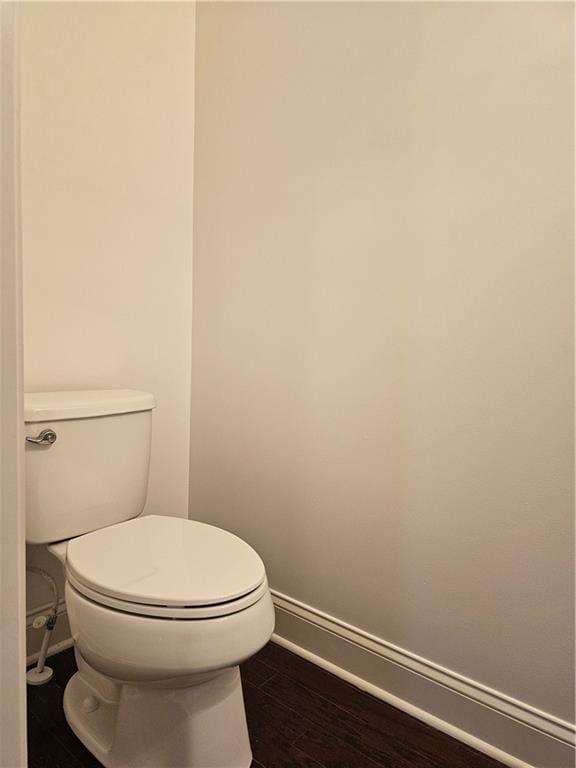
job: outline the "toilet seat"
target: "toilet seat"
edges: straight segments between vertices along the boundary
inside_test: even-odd
[[[80,583],[69,573],[67,579],[69,585],[78,593],[99,605],[109,607],[115,610],[144,617],[191,620],[215,618],[226,616],[244,610],[259,601],[268,591],[268,584],[266,579],[257,589],[241,598],[223,603],[193,607],[182,607],[153,605],[124,601],[99,593]]]
[[[149,516],[134,519],[86,534],[69,542],[66,560],[67,578],[71,587],[92,601],[114,609],[143,616],[194,619],[222,616],[242,610],[258,601],[268,590],[264,566],[259,556],[245,541],[226,531],[200,522],[172,517]]]

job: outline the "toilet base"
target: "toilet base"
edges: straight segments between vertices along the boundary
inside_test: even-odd
[[[252,758],[246,722],[239,668],[235,667],[220,673],[208,680],[186,688],[167,688],[118,683],[97,673],[89,668],[75,674],[66,687],[64,698],[65,716],[71,728],[80,740],[106,768],[249,768]]]

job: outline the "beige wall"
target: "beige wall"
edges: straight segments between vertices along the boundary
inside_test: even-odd
[[[187,514],[191,332],[194,51],[194,5],[190,3],[33,3],[22,6],[22,149],[25,339],[25,384],[27,391],[74,388],[127,387],[152,391],[156,396],[150,482],[146,512],[182,516]]]
[[[0,3],[0,284],[1,288],[0,311],[0,607],[1,619],[0,640],[0,768],[26,768],[26,694],[23,670],[25,651],[24,612],[25,608],[24,560],[24,531],[25,527],[23,482],[22,373],[21,280],[18,222],[19,214],[18,196],[19,178],[17,158],[18,128],[18,85],[17,76],[18,44],[16,3]]]
[[[217,4],[199,6],[197,27],[191,516],[230,528],[254,544],[266,561],[274,588],[401,646],[556,715],[572,718],[572,394],[572,8],[562,3]]]

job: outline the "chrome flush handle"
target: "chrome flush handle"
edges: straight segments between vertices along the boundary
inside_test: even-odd
[[[53,430],[49,429],[44,429],[38,436],[34,437],[30,436],[26,436],[26,441],[36,445],[51,445],[56,442],[57,438],[57,434]]]

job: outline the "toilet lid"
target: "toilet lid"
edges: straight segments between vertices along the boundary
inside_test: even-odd
[[[148,605],[177,606],[206,606],[238,599],[258,588],[265,581],[265,570],[261,558],[246,542],[231,533],[210,525],[185,519],[159,516],[148,516],[137,518],[72,539],[68,544],[66,568],[76,582],[89,588],[94,592],[124,601]]]

